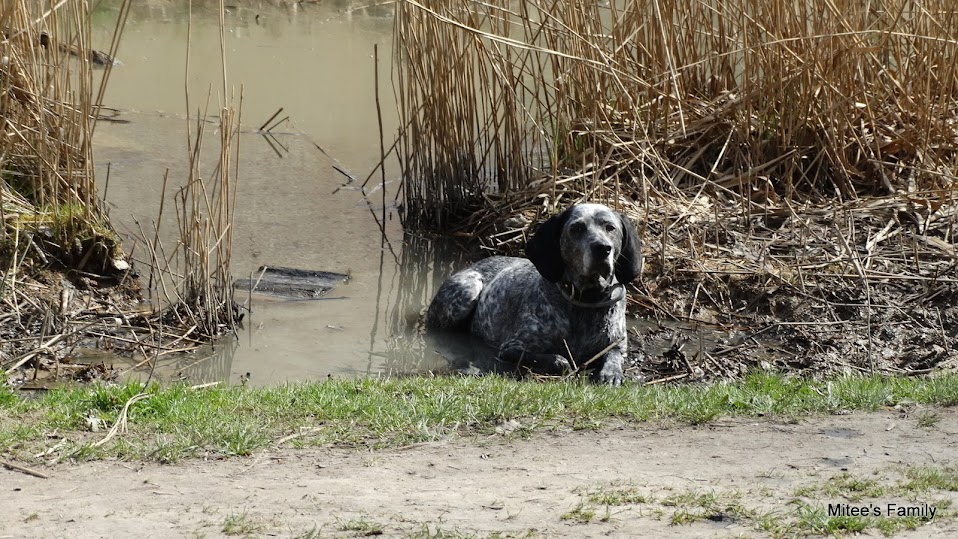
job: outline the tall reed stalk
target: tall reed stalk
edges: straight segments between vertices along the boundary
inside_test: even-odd
[[[160,287],[168,277],[176,277],[172,295],[167,287],[163,289],[167,306],[163,316],[166,321],[208,338],[233,330],[238,320],[238,310],[234,302],[230,265],[240,149],[239,141],[242,100],[242,89],[237,100],[227,81],[224,6],[222,0],[219,4],[220,24],[221,66],[219,96],[221,104],[218,116],[212,121],[216,126],[217,141],[215,159],[208,163],[205,157],[207,125],[212,122],[208,112],[211,95],[207,95],[204,108],[194,116],[190,108],[190,93],[186,89],[188,175],[183,186],[174,196],[179,236],[172,255],[157,252],[159,229],[151,248],[153,266],[164,274],[156,281]],[[188,45],[185,81],[189,80],[189,61],[190,49]],[[208,176],[202,172],[205,168],[212,169]]]

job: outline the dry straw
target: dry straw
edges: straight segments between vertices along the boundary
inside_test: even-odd
[[[213,87],[198,112],[191,111],[191,94],[185,87],[187,110],[187,157],[189,168],[183,185],[173,196],[179,233],[177,243],[170,249],[163,248],[160,231],[167,194],[168,173],[164,177],[164,194],[152,241],[147,245],[151,268],[160,275],[149,279],[159,289],[161,302],[166,305],[158,324],[171,326],[178,341],[187,336],[203,341],[234,330],[238,319],[238,308],[234,301],[230,265],[232,250],[233,224],[240,154],[239,133],[242,88],[237,97],[229,84],[226,62],[224,7],[221,0],[218,5],[221,55],[218,95],[221,107],[214,119],[209,112]],[[215,133],[219,138],[213,145],[217,152],[211,161],[205,155],[210,143],[205,139],[210,123],[216,125]],[[188,36],[185,81],[189,81],[191,41]]]
[[[0,12],[0,114],[2,134],[0,138],[0,207],[2,260],[7,267],[15,256],[11,246],[12,235],[40,233],[32,244],[64,265],[78,269],[102,270],[116,252],[114,239],[102,213],[94,185],[92,151],[92,133],[104,88],[112,68],[112,62],[108,61],[98,76],[94,76],[94,64],[112,58],[115,48],[107,53],[94,52],[91,47],[88,6],[82,1],[32,2],[4,0]],[[117,35],[128,8],[124,2],[119,12]]]
[[[640,219],[664,267],[682,259],[700,262],[695,271],[730,272],[701,256],[734,234],[766,244],[733,273],[764,272],[776,258],[792,272],[805,259],[820,269],[834,262],[860,279],[882,278],[875,265],[880,253],[927,252],[930,265],[913,263],[914,277],[937,275],[954,262],[955,176],[958,166],[958,7],[947,1],[800,2],[744,0],[678,2],[641,0],[604,3],[579,1],[451,2],[405,0],[397,5],[395,82],[402,127],[397,146],[402,166],[404,202],[410,224],[488,232],[490,222],[499,224],[485,241],[507,250],[521,242],[523,223],[583,198],[608,202]],[[901,236],[903,226],[916,228],[919,234]]]
[[[34,2],[4,0],[0,8],[0,227],[0,370],[31,362],[38,366],[41,358],[54,357],[73,347],[95,322],[96,316],[71,321],[70,314],[87,308],[74,287],[61,287],[58,280],[43,272],[48,269],[68,269],[79,282],[115,274],[122,265],[119,241],[110,227],[97,196],[93,174],[92,135],[104,87],[111,71],[118,37],[128,10],[128,3],[121,3],[118,12],[116,38],[107,54],[91,49],[88,3],[80,1]],[[96,74],[93,64],[106,64]]]

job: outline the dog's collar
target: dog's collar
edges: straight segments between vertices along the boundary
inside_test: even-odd
[[[597,301],[584,301],[575,298],[576,292],[573,284],[569,282],[558,282],[556,285],[564,299],[576,306],[587,308],[602,308],[611,306],[623,299],[625,296],[625,285],[621,283],[615,283],[602,298]]]

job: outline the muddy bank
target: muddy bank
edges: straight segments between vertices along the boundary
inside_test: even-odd
[[[675,246],[662,246],[659,223],[649,223],[649,267],[643,284],[633,296],[636,315],[654,317],[686,328],[677,333],[666,330],[668,337],[687,341],[688,352],[666,370],[652,369],[657,375],[695,375],[699,368],[706,377],[734,377],[751,368],[770,368],[806,374],[826,374],[840,372],[878,372],[916,376],[958,366],[958,277],[954,247],[938,238],[949,230],[947,212],[939,216],[938,226],[918,228],[904,224],[893,226],[884,212],[852,211],[844,224],[825,207],[785,221],[767,221],[762,227],[735,219],[684,224],[675,228],[687,237]],[[703,332],[706,336],[704,350],[696,346]],[[684,248],[684,256],[661,256]],[[643,339],[662,338],[652,333]]]

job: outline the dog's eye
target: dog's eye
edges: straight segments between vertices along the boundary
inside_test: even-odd
[[[608,232],[612,232],[616,230],[616,228],[614,224],[610,223],[606,223],[604,226],[606,231]]]
[[[586,225],[582,222],[575,222],[570,227],[570,232],[577,235],[584,233],[586,229]]]

